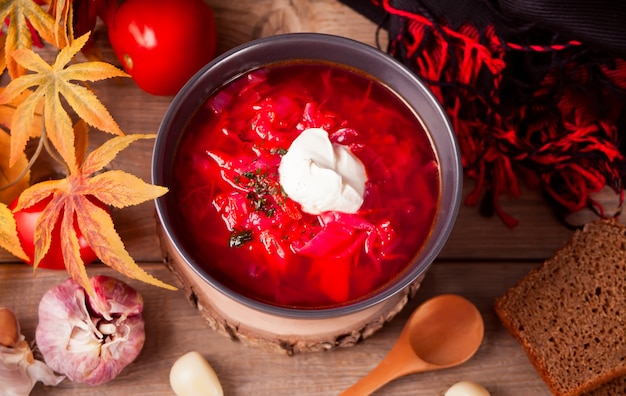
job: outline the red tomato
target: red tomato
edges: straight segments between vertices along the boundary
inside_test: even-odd
[[[35,225],[41,214],[51,199],[47,198],[30,207],[14,213],[14,217],[17,224],[17,231],[20,242],[24,251],[29,258],[29,265],[33,265],[34,253],[34,245]],[[52,235],[51,245],[47,253],[42,259],[39,264],[39,268],[58,269],[65,269],[65,265],[62,253],[60,232],[61,224],[60,218],[55,225]],[[75,228],[77,235],[80,248],[80,254],[81,258],[86,265],[98,259],[96,255],[80,232],[75,223]],[[12,211],[17,205],[18,198],[8,206]],[[97,204],[104,208],[104,205],[98,202]]]
[[[113,50],[125,69],[132,77],[140,88],[153,95],[175,95],[189,79],[215,56],[216,48],[216,31],[212,9],[202,0],[126,0],[114,12],[108,23],[108,35]]]

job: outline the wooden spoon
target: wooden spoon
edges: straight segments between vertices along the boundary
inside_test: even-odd
[[[475,354],[482,342],[484,334],[484,325],[480,312],[473,304],[461,296],[450,294],[436,296],[425,302],[416,309],[407,322],[394,347],[378,366],[354,385],[343,392],[340,396],[364,396],[370,394],[392,380],[408,374],[442,369],[452,367],[464,363]]]

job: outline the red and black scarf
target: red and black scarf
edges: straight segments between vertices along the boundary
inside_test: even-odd
[[[561,220],[570,213],[589,207],[605,217],[601,206],[593,200],[592,194],[609,185],[622,198],[626,177],[626,62],[626,4],[620,0],[588,2],[584,0],[511,1],[503,0],[341,0],[389,30],[389,40],[386,51],[411,69],[428,85],[445,109],[453,125],[460,147],[465,174],[475,180],[475,186],[465,200],[468,205],[478,205],[484,214],[496,214],[509,226],[514,227],[518,221],[500,208],[499,201],[504,195],[520,196],[520,182],[542,192]]]

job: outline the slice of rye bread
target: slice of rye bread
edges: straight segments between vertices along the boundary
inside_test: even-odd
[[[622,396],[626,395],[626,377],[621,377],[610,381],[593,390],[583,394],[583,396]]]
[[[496,299],[495,310],[503,325],[522,345],[529,359],[554,395],[563,396],[579,395],[626,374],[626,228],[615,220],[598,220],[585,225],[582,230],[576,231],[568,242],[549,259],[533,270],[503,295]]]

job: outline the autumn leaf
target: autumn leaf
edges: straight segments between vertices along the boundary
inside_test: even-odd
[[[14,166],[9,166],[9,159],[10,137],[8,133],[0,129],[0,203],[9,204],[25,189],[29,186],[30,174],[28,170],[28,159],[23,153]]]
[[[28,261],[28,257],[22,248],[17,234],[16,223],[11,210],[4,204],[0,203],[0,246],[10,252],[10,253],[23,260]]]
[[[74,126],[75,150],[75,155],[78,165],[82,164],[87,154],[89,141],[88,138],[88,134],[89,128],[84,120],[80,119]]]
[[[30,26],[46,41],[59,47],[65,46],[64,33],[59,31],[64,27],[55,23],[55,19],[33,0],[0,0],[0,21],[4,21],[7,17],[9,20],[9,25],[7,29],[5,47],[5,59],[7,68],[12,79],[24,74],[25,70],[23,66],[18,63],[14,57],[15,52],[21,50],[30,49],[32,45],[32,34]]]
[[[98,22],[99,15],[106,26],[109,16],[108,9],[115,10],[116,0],[57,0],[52,2],[49,9],[49,13],[55,16],[56,21],[58,25],[66,26],[68,37],[80,36],[90,31],[94,31]],[[81,52],[88,60],[99,61],[104,59],[99,47],[95,45],[94,40],[90,39],[82,49]]]
[[[28,98],[32,94],[32,90],[25,90],[13,98],[10,102],[0,105],[0,125],[4,126],[7,130],[10,129],[12,123],[16,108]],[[36,107],[33,122],[25,131],[26,138],[33,137],[37,137],[41,135],[41,131],[43,127],[42,118],[43,103],[40,103],[40,105]],[[24,146],[21,146],[14,148],[18,153],[23,152],[26,142],[24,142]],[[5,87],[0,87],[0,94],[4,91]],[[17,140],[15,139],[15,143],[17,144]]]
[[[23,130],[21,135],[24,139],[11,138],[9,134],[5,133],[3,137],[0,137],[0,168],[5,169],[10,169],[6,174],[0,175],[0,179],[4,179],[5,182],[14,182],[21,172],[27,165],[25,151],[27,139],[40,136],[43,127],[41,113],[43,107],[43,103],[35,109],[35,116],[31,125],[27,129]],[[5,130],[9,130],[13,120],[16,108],[25,100],[29,97],[32,91],[26,90],[17,96],[10,102],[0,106],[0,127],[3,125]],[[8,203],[1,190],[0,191],[0,202]],[[25,178],[17,184],[28,183],[28,178]],[[0,188],[7,184],[0,180]],[[0,88],[1,93],[5,88]],[[20,172],[16,172],[19,168]]]
[[[71,174],[65,179],[40,182],[30,187],[20,195],[16,211],[33,205],[45,198],[53,196],[44,210],[36,226],[35,237],[35,268],[50,247],[52,231],[58,219],[61,219],[61,238],[64,242],[62,248],[66,268],[71,277],[90,293],[92,291],[84,265],[80,257],[77,235],[74,226],[76,224],[84,238],[102,262],[124,275],[150,284],[172,290],[176,288],[155,278],[143,270],[130,256],[116,231],[111,217],[108,212],[95,203],[99,201],[107,205],[119,208],[142,203],[156,198],[166,193],[166,188],[149,184],[139,178],[120,170],[103,171],[106,166],[124,149],[133,142],[140,139],[154,138],[154,135],[130,135],[113,137],[86,156],[79,173]]]
[[[6,39],[6,35],[0,35],[0,74],[3,73],[7,66],[6,63],[6,59],[5,52],[6,54],[5,47]]]
[[[16,139],[18,143],[12,144],[11,163],[15,160],[19,150],[13,151],[14,147],[24,147],[28,138],[27,130],[32,125],[38,104],[43,100],[44,106],[43,110],[45,130],[41,134],[48,138],[66,163],[71,173],[77,170],[75,155],[74,133],[71,119],[61,100],[61,96],[82,120],[91,126],[115,135],[124,135],[121,130],[106,108],[88,88],[71,81],[95,81],[115,77],[129,76],[125,73],[107,62],[85,62],[67,65],[87,41],[89,35],[85,34],[60,51],[54,64],[50,65],[37,54],[29,49],[15,51],[13,56],[18,63],[34,73],[27,74],[12,80],[0,95],[0,104],[8,103],[27,89],[35,87],[33,93],[17,107],[11,125],[12,139]]]
[[[55,26],[63,26],[67,28],[64,32],[68,34],[68,38],[74,37],[74,33],[72,24],[73,6],[73,0],[55,0],[51,1],[48,13],[55,17]]]

